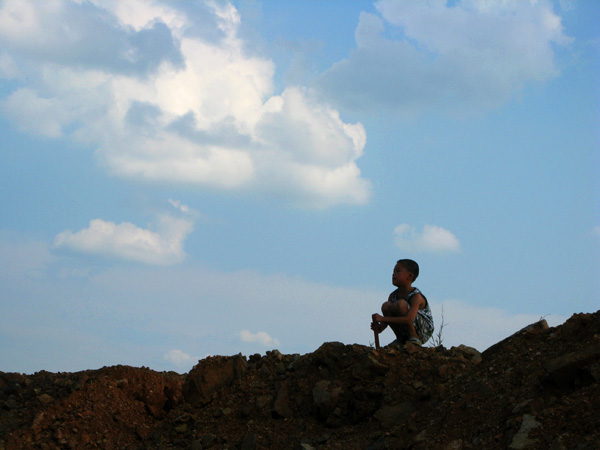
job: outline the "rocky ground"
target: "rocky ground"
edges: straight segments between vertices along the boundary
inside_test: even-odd
[[[600,311],[592,314],[576,314],[560,327],[548,328],[543,320],[491,347],[482,354],[469,347],[443,348],[421,348],[413,346],[375,350],[366,346],[325,343],[313,353],[302,355],[283,355],[276,351],[250,356],[211,357],[199,362],[189,374],[161,373],[145,368],[118,366],[73,373],[40,372],[30,375],[0,372],[0,450],[27,449],[187,449],[191,450],[216,449],[373,449],[507,449],[598,450],[600,446]]]

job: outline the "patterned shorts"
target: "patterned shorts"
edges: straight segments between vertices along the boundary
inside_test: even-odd
[[[434,326],[432,322],[428,321],[423,315],[417,314],[413,322],[416,332],[420,339],[423,344],[430,339],[433,334],[434,330]]]
[[[414,327],[417,334],[422,343],[425,344],[431,337],[433,335],[434,329],[433,323],[429,321],[421,314],[417,314],[413,322]],[[404,326],[399,327],[399,332],[402,338],[402,341],[406,342],[409,339],[410,335],[407,328]]]

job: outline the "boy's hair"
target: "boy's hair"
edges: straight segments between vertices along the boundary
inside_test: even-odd
[[[397,264],[399,264],[410,273],[411,273],[415,276],[414,277],[413,281],[416,280],[419,274],[419,267],[417,263],[413,260],[409,259],[401,259],[397,261]]]

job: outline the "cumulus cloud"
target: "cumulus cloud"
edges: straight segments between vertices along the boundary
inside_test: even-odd
[[[184,213],[188,213],[191,211],[190,210],[189,206],[181,203],[181,201],[177,200],[169,199],[168,202],[174,207]]]
[[[168,362],[179,368],[187,368],[197,362],[200,358],[192,356],[178,349],[172,349],[164,354],[163,358]]]
[[[425,224],[421,233],[413,227],[405,223],[397,226],[394,230],[395,245],[403,251],[412,252],[440,253],[453,252],[458,252],[460,249],[460,242],[453,233],[441,227],[433,225]]]
[[[5,78],[7,79],[16,78],[19,74],[17,66],[13,59],[9,54],[5,52],[0,52],[0,78]]]
[[[322,103],[305,87],[291,86],[278,93],[273,92],[274,63],[249,53],[249,45],[238,36],[242,18],[230,3],[207,1],[192,4],[142,0],[123,2],[55,0],[42,5],[32,0],[7,0],[0,5],[0,45],[3,49],[2,68],[6,74],[21,74],[14,90],[0,101],[0,111],[23,130],[52,138],[68,136],[96,149],[97,160],[109,173],[126,178],[156,182],[173,182],[204,187],[282,196],[296,203],[313,207],[325,207],[341,203],[365,204],[370,196],[370,183],[362,178],[357,163],[367,142],[363,125],[345,123],[336,110]]]
[[[451,299],[438,302],[433,311],[436,329],[435,333],[437,334],[443,322],[444,325],[442,332],[443,345],[448,348],[462,344],[474,347],[481,351],[511,335],[526,326],[536,322],[544,318],[550,326],[558,326],[567,320],[568,316],[553,314],[546,315],[526,313],[520,313],[500,308],[471,304],[462,300]]]
[[[560,17],[554,12],[552,2],[545,0],[532,2],[465,0],[450,2],[439,0],[423,2],[381,0],[376,3],[377,14],[362,13],[355,34],[357,47],[348,58],[336,63],[322,75],[318,83],[324,95],[347,107],[362,109],[386,108],[397,111],[412,113],[433,107],[453,112],[495,106],[507,101],[527,83],[545,80],[557,74],[553,44],[566,45],[571,39],[564,35]]]
[[[56,235],[53,246],[58,249],[66,249],[75,252],[129,260],[156,265],[168,265],[180,262],[186,257],[183,247],[184,240],[193,228],[193,224],[187,220],[173,218],[169,216],[161,216],[158,221],[157,232],[141,228],[131,223],[125,222],[117,224],[99,219],[90,221],[89,227],[76,232],[68,230]]]
[[[24,279],[33,278],[44,272],[46,268],[54,259],[46,244],[40,241],[31,240],[24,235],[10,230],[0,229],[0,284],[9,286],[16,281]]]
[[[151,20],[142,29],[135,29],[120,21],[115,11],[105,7],[106,2],[53,1],[45,2],[5,0],[0,11],[0,41],[5,49],[24,53],[39,62],[57,64],[86,69],[130,74],[149,73],[166,61],[176,64],[182,64],[181,55],[169,27],[162,21]]]
[[[280,342],[276,339],[271,337],[267,332],[261,331],[253,333],[248,330],[242,330],[239,334],[241,341],[247,343],[258,343],[265,347],[276,346],[280,345]]]
[[[74,371],[114,364],[117,360],[132,365],[149,365],[156,370],[188,370],[199,359],[211,354],[232,355],[243,351],[243,342],[260,349],[277,348],[285,354],[314,352],[323,342],[335,341],[368,345],[374,338],[369,326],[371,315],[389,295],[388,288],[379,290],[310,282],[299,277],[249,271],[221,272],[194,264],[176,268],[141,265],[109,268],[91,276],[79,277],[46,277],[37,283],[29,276],[15,276],[16,272],[28,272],[39,267],[49,274],[64,266],[74,268],[72,260],[53,257],[43,242],[30,242],[26,237],[0,231],[0,307],[0,327],[8,338],[1,342],[5,365],[13,371],[32,373],[39,370]],[[452,300],[428,295],[434,315],[437,333],[444,317],[443,344],[447,347],[464,344],[483,350],[544,315],[551,327],[563,322],[571,312],[559,301],[532,302],[527,313],[515,311],[514,302],[501,301],[496,308],[479,304],[480,298],[493,297],[493,288],[485,288],[472,300]],[[593,311],[597,309],[594,296],[584,296],[578,300],[577,310]],[[383,345],[394,339],[391,329],[380,336]],[[19,300],[20,309],[15,309],[15,292],[25,293]],[[272,334],[282,343],[273,342]],[[263,334],[255,330],[270,330]]]

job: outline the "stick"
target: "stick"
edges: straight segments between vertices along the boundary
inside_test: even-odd
[[[375,319],[375,314],[373,314],[372,319],[373,323],[375,326],[374,331],[373,329],[374,334],[375,344],[376,349],[380,349],[379,334],[378,329],[379,325],[377,321]]]

